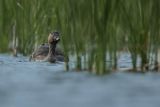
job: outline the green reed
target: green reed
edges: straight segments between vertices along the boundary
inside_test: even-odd
[[[126,22],[125,25],[127,29],[125,30],[128,31],[128,47],[130,51],[132,57],[133,67],[136,71],[137,66],[136,68],[137,57],[139,56],[141,59],[141,70],[149,69],[146,67],[148,66],[150,57],[149,54],[152,52],[150,48],[152,48],[155,44],[153,40],[154,40],[156,37],[158,42],[158,35],[154,35],[152,38],[151,31],[152,33],[153,27],[151,27],[152,24],[155,25],[152,21],[156,16],[154,17],[151,15],[157,12],[153,10],[155,3],[159,6],[159,2],[158,4],[157,1],[145,0],[139,0],[135,1],[131,1],[126,4],[128,5],[124,5],[122,2],[123,8],[122,7],[123,15],[127,18],[124,18]],[[154,31],[155,33],[159,30],[155,31],[154,29],[153,33]],[[159,20],[159,18],[157,17],[158,19],[156,20]],[[157,10],[158,8],[158,7],[156,8]],[[158,44],[155,45],[158,46]]]
[[[157,0],[100,0],[78,0],[80,1],[72,0],[7,0],[0,0],[0,36],[1,40],[0,45],[0,52],[6,52],[10,44],[15,45],[12,47],[17,47],[19,52],[25,55],[30,55],[33,49],[43,42],[47,42],[47,38],[48,34],[52,31],[57,30],[61,32],[61,40],[60,44],[63,48],[66,60],[72,59],[72,56],[75,56],[76,60],[75,68],[79,71],[84,70],[88,70],[95,73],[100,74],[108,73],[112,70],[116,70],[117,68],[118,52],[122,50],[123,48],[128,49],[131,55],[133,68],[135,72],[137,69],[137,60],[139,56],[141,60],[141,65],[140,69],[143,70],[147,69],[147,65],[152,62],[152,54],[154,54],[154,61],[157,62],[159,42],[160,37],[159,36],[160,26],[159,28],[160,18],[159,14],[160,6],[160,2]],[[66,63],[67,70],[69,68],[68,63]],[[108,57],[109,57],[110,62],[107,61]]]

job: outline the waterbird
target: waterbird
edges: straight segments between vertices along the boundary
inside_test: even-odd
[[[41,44],[36,50],[35,48],[35,50],[30,57],[30,62],[31,60],[38,61],[47,61],[53,63],[57,61],[64,61],[64,56],[62,51],[58,48],[57,49],[57,44],[60,40],[60,33],[56,31],[56,32],[49,33],[48,39],[48,43]]]

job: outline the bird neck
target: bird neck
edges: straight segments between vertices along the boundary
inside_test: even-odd
[[[52,56],[52,55],[56,55],[55,54],[56,43],[51,43],[53,44],[49,44],[49,53],[48,54]]]

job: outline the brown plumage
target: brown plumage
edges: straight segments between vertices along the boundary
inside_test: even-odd
[[[57,49],[57,44],[60,40],[60,39],[59,35],[60,36],[58,32],[52,32],[54,33],[50,33],[48,37],[48,43],[43,44],[38,47],[32,54],[30,58],[30,60],[38,61],[36,60],[42,61],[46,61],[54,63],[54,62],[59,61],[64,61],[64,57],[62,52],[58,47]]]

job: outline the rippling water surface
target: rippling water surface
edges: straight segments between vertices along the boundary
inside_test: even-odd
[[[1,54],[0,57],[0,107],[160,107],[160,74],[156,73],[138,74],[127,73],[121,72],[108,75],[104,76],[97,76],[90,74],[86,72],[65,72],[63,63],[52,64],[44,62],[29,62],[27,57],[21,57],[15,58],[9,55]],[[129,56],[125,54],[119,61],[119,67],[123,67],[130,66]]]

